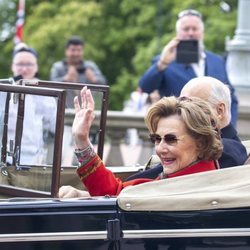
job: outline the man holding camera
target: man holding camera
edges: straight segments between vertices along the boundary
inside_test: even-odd
[[[54,81],[65,82],[83,83],[90,84],[106,84],[106,80],[102,73],[96,64],[92,61],[84,60],[84,41],[80,38],[76,36],[71,36],[66,43],[65,48],[65,59],[61,61],[55,62],[52,66],[50,76],[50,80]],[[70,94],[71,93],[67,93],[66,106],[73,108],[73,99],[75,94],[74,92],[71,99]]]
[[[150,93],[157,88],[162,96],[170,96],[172,95],[179,96],[182,88],[188,81],[197,76],[211,76],[221,81],[229,86],[231,93],[232,102],[231,109],[232,118],[231,121],[235,127],[236,124],[238,111],[238,101],[233,86],[230,84],[226,70],[224,59],[222,57],[204,49],[203,39],[204,37],[204,25],[201,13],[192,9],[188,9],[180,12],[178,15],[178,19],[176,23],[176,37],[169,42],[163,49],[161,54],[153,58],[151,67],[146,71],[140,80],[139,87],[145,92]],[[196,54],[198,60],[194,60]]]
[[[85,48],[84,45],[84,41],[80,37],[76,36],[71,36],[68,40],[65,45],[65,59],[61,61],[55,62],[52,66],[50,74],[50,80],[53,81],[65,82],[74,83],[95,84],[99,84],[103,85],[106,84],[106,80],[102,73],[98,67],[93,61],[85,60],[84,57]],[[63,147],[63,156],[62,163],[66,165],[72,163],[72,155],[68,156],[69,152],[73,152],[72,149],[72,138],[71,126],[65,124],[64,128]],[[79,91],[72,89],[66,91],[66,108],[74,109],[74,97],[79,95]],[[93,140],[95,140],[95,135],[93,135]]]

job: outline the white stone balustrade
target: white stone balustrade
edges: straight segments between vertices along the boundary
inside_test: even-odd
[[[122,156],[121,145],[124,141],[126,131],[130,128],[135,128],[138,130],[139,136],[142,141],[141,151],[138,158],[134,164],[144,165],[150,157],[153,151],[153,147],[151,143],[148,138],[148,131],[145,125],[144,120],[144,116],[139,114],[130,114],[119,111],[108,111],[107,116],[106,126],[105,141],[110,144],[110,149],[106,161],[106,166],[124,166],[124,161],[123,157],[130,157],[128,156]],[[239,117],[237,125],[237,129],[242,140],[250,140],[250,103],[249,105],[239,106]],[[67,110],[65,116],[65,124],[71,125],[74,118],[74,110]],[[96,111],[95,114],[96,117],[94,121],[92,128],[94,132],[99,127],[100,115],[100,111]]]

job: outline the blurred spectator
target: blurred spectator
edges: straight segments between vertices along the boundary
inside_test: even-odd
[[[153,91],[149,95],[148,93],[144,93],[138,90],[131,92],[130,99],[125,102],[123,111],[126,113],[139,114],[146,114],[147,111],[151,104],[154,103],[160,99],[160,96],[158,90]],[[128,144],[132,145],[136,145],[141,142],[140,141],[138,135],[137,129],[133,128],[127,130],[125,141]]]
[[[65,57],[63,60],[53,63],[50,74],[50,81],[68,82],[75,83],[98,84],[102,85],[106,84],[106,80],[102,73],[98,67],[94,62],[89,60],[85,60],[85,43],[80,37],[76,36],[71,36],[67,41],[65,45]],[[72,138],[71,126],[64,126],[63,151],[63,165],[72,164],[72,158],[76,160],[72,152]],[[67,90],[66,103],[66,108],[74,108],[74,103],[73,101],[75,96],[79,95],[79,91],[75,90]],[[96,134],[91,134],[92,143],[96,143]],[[95,95],[97,93],[93,93],[96,102],[97,104],[99,96]],[[71,156],[69,156],[69,152],[71,152]]]
[[[149,93],[156,89],[160,91],[161,96],[170,96],[172,95],[179,96],[182,88],[188,81],[197,76],[211,76],[221,81],[229,86],[231,93],[231,97],[232,101],[231,110],[232,117],[231,122],[235,127],[238,114],[238,102],[234,88],[229,81],[224,59],[220,56],[210,51],[205,50],[205,47],[203,42],[204,34],[204,24],[201,13],[192,9],[182,10],[178,15],[178,18],[176,22],[176,37],[174,38],[168,43],[164,47],[161,54],[153,58],[151,67],[145,72],[141,79],[139,84],[142,91]],[[198,51],[196,50],[198,62],[197,61],[187,62],[190,57],[190,47],[184,51],[186,55],[185,62],[176,61],[176,57],[179,43],[184,40],[197,41],[198,45]]]
[[[50,74],[50,81],[70,82],[75,83],[98,84],[102,84],[100,85],[106,84],[106,80],[102,73],[96,64],[92,61],[86,60],[84,59],[85,49],[85,45],[84,41],[80,38],[76,36],[72,36],[67,40],[65,47],[65,57],[63,60],[53,63]],[[73,100],[77,93],[73,90],[67,90],[66,108],[74,108],[73,104]]]
[[[45,160],[46,152],[44,146],[49,134],[54,135],[56,118],[56,102],[54,98],[27,94],[24,99],[24,109],[23,130],[21,142],[20,164],[40,164]],[[29,47],[25,44],[20,44],[14,49],[13,56],[12,65],[11,67],[14,77],[18,76],[23,79],[27,79],[31,80],[36,79],[38,71],[37,53],[34,49]],[[14,95],[12,95],[9,105],[8,134],[8,143],[11,139],[15,142],[16,125],[18,106],[18,101],[14,101]],[[8,162],[10,162],[10,158],[8,158]]]

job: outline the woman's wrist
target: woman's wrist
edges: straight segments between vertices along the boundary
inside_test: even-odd
[[[96,156],[96,153],[92,145],[93,144],[89,144],[88,146],[82,149],[80,148],[75,148],[75,151],[74,152],[79,162],[79,167],[84,166],[86,164]]]
[[[90,144],[91,146],[91,143],[88,137],[85,136],[85,137],[73,134],[74,141],[74,145],[75,149],[79,150],[83,150],[89,146]]]

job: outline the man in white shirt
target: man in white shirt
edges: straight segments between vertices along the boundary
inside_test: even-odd
[[[45,154],[44,143],[48,134],[49,133],[55,133],[56,113],[56,101],[54,97],[49,97],[33,95],[25,95],[24,110],[23,128],[21,142],[20,164],[23,165],[28,164],[28,165],[44,163],[46,157]],[[23,79],[35,79],[38,71],[37,54],[34,50],[26,45],[22,45],[24,46],[14,51],[12,64],[11,68],[14,76],[21,75]],[[18,106],[18,102],[14,101],[14,95],[12,94],[9,104],[8,133],[8,148],[11,139],[15,144],[16,134],[16,122]],[[10,156],[8,157],[8,162],[12,164]]]

